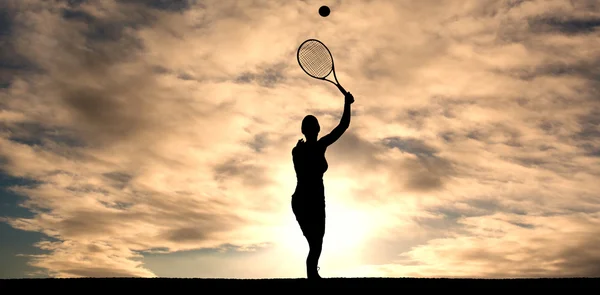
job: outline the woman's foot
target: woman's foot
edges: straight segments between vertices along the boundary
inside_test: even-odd
[[[318,271],[320,268],[320,267],[315,268],[317,269],[313,269],[313,270],[308,272],[307,277],[309,279],[322,279],[319,274]]]

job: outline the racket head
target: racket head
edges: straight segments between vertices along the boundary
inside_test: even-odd
[[[332,54],[329,50],[321,41],[314,39],[308,39],[300,45],[297,51],[297,56],[298,62],[303,71],[313,78],[322,79],[326,77],[332,72],[334,67]]]

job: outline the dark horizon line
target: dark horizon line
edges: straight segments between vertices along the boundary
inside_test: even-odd
[[[248,281],[271,280],[306,280],[306,278],[300,277],[278,278],[210,278],[178,277],[79,277],[59,278],[50,277],[46,278],[0,278],[0,281],[17,280],[216,280],[239,280]],[[471,278],[467,277],[463,278],[445,277],[325,277],[322,279],[349,280],[357,279],[355,280],[480,280],[494,281],[503,280],[600,280],[600,277],[588,277],[583,276],[579,277],[533,277],[511,278]]]

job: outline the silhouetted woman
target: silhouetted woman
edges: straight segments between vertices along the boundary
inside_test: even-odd
[[[318,261],[321,254],[323,239],[325,231],[325,202],[323,176],[328,167],[325,157],[325,152],[328,146],[334,143],[345,131],[350,126],[351,104],[355,101],[351,93],[347,92],[345,96],[345,101],[343,114],[339,124],[330,133],[317,140],[320,127],[317,118],[309,114],[303,119],[301,130],[307,140],[300,139],[292,151],[294,167],[296,172],[297,182],[296,190],[292,196],[292,208],[301,229],[309,244],[309,252],[306,261],[307,275],[308,279],[320,279],[318,272]]]

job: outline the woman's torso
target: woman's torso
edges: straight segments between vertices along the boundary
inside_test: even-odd
[[[328,164],[325,157],[325,152],[326,148],[319,141],[312,143],[306,143],[296,146],[292,151],[294,167],[296,172],[297,184],[294,196],[302,195],[305,198],[324,198],[323,174],[328,170]]]

